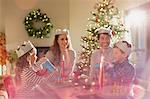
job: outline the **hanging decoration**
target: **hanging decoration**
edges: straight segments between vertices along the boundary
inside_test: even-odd
[[[2,66],[6,64],[7,54],[6,48],[6,44],[5,33],[0,33],[0,65]]]
[[[49,17],[44,13],[43,14],[39,8],[38,10],[34,10],[28,13],[28,14],[25,18],[24,20],[25,28],[29,36],[36,38],[48,38],[51,30],[53,28],[53,24],[51,22]]]
[[[0,76],[7,74],[6,73],[6,62],[8,55],[7,56],[6,45],[6,38],[5,40],[6,36],[5,38],[5,33],[0,33]]]

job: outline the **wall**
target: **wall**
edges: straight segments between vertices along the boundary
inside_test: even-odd
[[[116,6],[119,7],[120,10],[123,10],[130,9],[143,4],[149,2],[150,2],[150,0],[112,0],[114,1]]]
[[[17,45],[25,40],[30,40],[37,46],[47,46],[51,45],[53,40],[54,30],[57,28],[69,28],[72,41],[73,47],[76,51],[80,51],[81,50],[80,43],[81,36],[86,35],[86,30],[88,22],[88,18],[93,16],[89,12],[94,10],[94,7],[95,3],[99,0],[0,0],[4,2],[0,3],[2,7],[3,16],[5,16],[5,24],[4,23],[0,23],[0,25],[4,26],[0,26],[0,30],[5,31],[7,38],[7,50],[12,49],[16,47]],[[51,37],[48,39],[34,39],[30,37],[28,37],[26,30],[25,32],[23,21],[25,17],[30,10],[36,8],[40,8],[51,18],[55,28],[51,32]],[[150,1],[150,0],[113,0],[115,4],[115,6],[119,8],[122,12],[126,9],[128,9],[143,3]],[[0,17],[0,21],[4,19],[4,17]],[[4,14],[4,10],[5,8],[5,12]]]
[[[0,32],[3,32],[3,34],[5,30],[4,27],[4,12],[2,8],[3,8],[2,2],[4,1],[0,0]]]
[[[80,45],[81,43],[80,38],[81,40],[81,36],[86,35],[86,31],[87,27],[86,27],[88,23],[88,18],[91,17],[90,11],[93,11],[93,7],[95,3],[98,0],[70,0],[70,25],[72,41],[76,41],[71,43],[73,44],[73,46],[76,51],[80,51],[81,49]]]
[[[2,29],[1,30],[2,27],[2,1],[0,0],[0,32]]]
[[[3,5],[6,5],[2,8],[5,9],[5,31],[7,38],[7,48],[8,50],[17,47],[18,44],[26,40],[29,40],[34,43],[35,46],[49,46],[51,45],[53,40],[54,30],[57,28],[69,28],[69,1],[67,0],[30,0],[3,0]],[[25,17],[31,10],[32,9],[36,9],[34,8],[39,8],[49,16],[52,20],[51,20],[54,26],[54,28],[51,32],[51,37],[47,39],[37,39],[30,37],[28,37],[28,35],[24,27],[23,21]]]

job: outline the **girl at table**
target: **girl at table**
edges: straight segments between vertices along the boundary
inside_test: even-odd
[[[49,97],[53,97],[53,99],[59,99],[57,95],[54,93],[50,87],[45,89],[46,88],[40,86],[43,85],[47,86],[47,78],[48,80],[50,76],[49,75],[51,74],[45,75],[39,75],[37,71],[39,71],[43,70],[40,64],[45,61],[45,58],[40,59],[37,63],[36,60],[37,58],[36,53],[36,49],[30,41],[26,42],[25,42],[17,48],[16,52],[18,57],[16,64],[16,69],[19,71],[16,73],[16,77],[19,78],[17,81],[19,80],[20,84],[20,86],[21,87],[17,88],[16,93],[13,99],[29,99],[27,98],[34,99],[40,99],[44,98],[45,99],[49,99]],[[49,90],[50,91],[45,91],[45,90]],[[36,68],[36,72],[35,70]]]
[[[69,30],[65,29],[61,30],[62,29],[57,29],[56,31],[53,45],[51,46],[49,51],[47,52],[45,56],[53,63],[56,68],[58,68],[58,71],[59,73],[57,77],[59,78],[57,79],[64,77],[62,78],[68,79],[71,75],[73,71],[75,60],[76,55],[74,50],[73,49],[71,45],[71,41],[69,35]]]

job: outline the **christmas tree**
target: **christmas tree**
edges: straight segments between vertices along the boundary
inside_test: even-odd
[[[125,28],[121,19],[121,16],[119,11],[118,8],[114,7],[113,4],[112,0],[103,0],[102,2],[98,1],[94,7],[95,11],[91,11],[92,17],[88,19],[88,23],[89,21],[87,28],[87,34],[86,36],[82,36],[81,39],[82,45],[81,43],[82,50],[79,54],[78,61],[76,65],[77,65],[77,75],[80,76],[83,74],[87,75],[88,77],[90,66],[90,58],[92,53],[95,49],[99,48],[99,46],[97,42],[97,34],[96,29],[103,27],[108,28],[110,28],[112,31],[113,36],[112,39],[112,43],[114,43],[123,38],[124,33],[128,32],[127,31]],[[79,76],[78,78],[80,78]]]

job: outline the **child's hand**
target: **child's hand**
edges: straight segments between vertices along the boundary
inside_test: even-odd
[[[43,76],[47,77],[49,74],[47,69],[43,69],[38,71],[35,73],[39,76]]]
[[[46,61],[48,59],[45,57],[43,57],[39,59],[36,63],[36,65],[40,65]]]
[[[46,61],[46,57],[43,57],[39,59],[40,60],[36,62],[32,68],[35,72],[36,72],[43,69],[42,65],[41,67],[42,63],[44,63]]]

